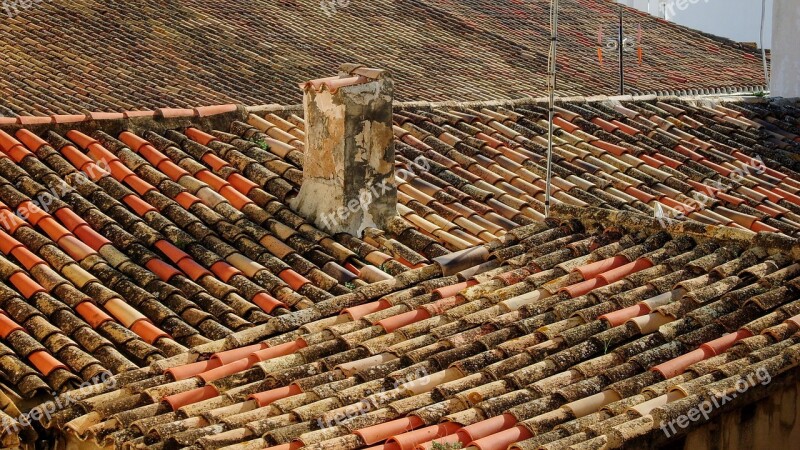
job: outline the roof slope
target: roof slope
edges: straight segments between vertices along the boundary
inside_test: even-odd
[[[439,0],[367,1],[268,0],[170,1],[141,0],[135,3],[80,0],[67,3],[37,2],[0,23],[0,48],[7,66],[0,76],[0,115],[136,110],[166,106],[179,107],[225,103],[260,104],[296,104],[302,99],[296,83],[328,72],[346,61],[389,69],[397,80],[396,99],[403,101],[477,100],[539,96],[545,91],[548,1],[480,0],[454,1]],[[637,65],[635,53],[628,56],[627,80],[631,93],[700,92],[755,90],[764,83],[758,55],[751,49],[663,21],[634,10],[628,10],[628,33],[635,35],[640,24],[643,30],[644,65]],[[606,66],[599,68],[596,49],[599,24],[605,24],[604,35],[613,35],[617,16],[611,0],[562,0],[559,95],[611,95],[617,93],[616,56],[606,54]]]
[[[117,384],[101,393],[77,391],[81,404],[58,413],[50,424],[104,445],[212,448],[263,448],[354,449],[375,446],[382,450],[431,448],[432,442],[457,442],[484,450],[502,450],[515,442],[518,449],[534,449],[546,443],[555,448],[606,448],[660,437],[660,425],[685,413],[712,392],[730,393],[750,377],[754,397],[766,384],[798,366],[800,346],[800,265],[762,240],[710,239],[697,240],[652,228],[639,232],[613,226],[588,230],[580,221],[522,227],[480,251],[499,258],[493,266],[453,273],[454,260],[419,268],[269,322],[258,339],[238,333],[212,350],[212,345],[197,350],[213,353],[209,360],[173,359],[117,377]]]
[[[514,440],[538,429],[552,438],[590,439],[604,429],[552,428],[576,416],[574,401],[597,394],[622,402],[595,417],[622,426],[625,409],[666,393],[674,380],[724,381],[747,369],[744,363],[779,357],[794,344],[798,311],[796,287],[800,204],[800,178],[790,167],[799,144],[797,104],[654,100],[565,103],[559,107],[554,179],[556,208],[575,220],[542,222],[542,109],[534,103],[452,108],[430,106],[398,111],[395,118],[400,215],[387,230],[368,229],[363,237],[325,234],[285,206],[302,182],[304,119],[288,112],[249,114],[232,106],[107,115],[49,117],[37,124],[20,119],[0,133],[0,326],[0,372],[16,396],[33,399],[52,389],[70,398],[44,424],[107,443],[193,443],[209,446],[254,440],[251,445],[283,444],[300,437],[306,444],[333,439],[348,448],[372,445],[353,431],[416,414],[405,426],[432,425],[447,414],[464,426],[508,413],[506,425],[527,421]],[[389,394],[376,400],[377,410],[341,425],[324,413],[359,401],[388,383]],[[107,372],[117,374],[106,393],[72,387]],[[395,381],[413,381],[413,373],[428,373],[429,385],[390,390]],[[776,376],[799,359],[771,360]],[[673,209],[711,225],[672,220]],[[632,430],[646,434],[651,419],[636,420]],[[544,398],[552,381],[563,388]],[[688,371],[688,363],[716,357]],[[652,219],[658,204],[667,216]],[[699,191],[707,200],[690,204]]]

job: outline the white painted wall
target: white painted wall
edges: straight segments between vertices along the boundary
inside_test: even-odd
[[[771,90],[771,96],[791,98],[800,98],[800,39],[796,36],[800,28],[800,2],[796,0],[775,0],[774,19],[775,26],[773,36]]]
[[[649,10],[651,14],[688,27],[741,42],[759,42],[762,0],[617,0],[621,3],[645,11]],[[770,48],[773,0],[767,0],[765,21],[764,46]]]

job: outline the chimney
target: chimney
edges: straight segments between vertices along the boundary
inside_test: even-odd
[[[388,72],[353,64],[346,64],[341,67],[339,76],[309,81],[300,85],[304,92],[304,109],[306,126],[303,183],[298,196],[292,202],[291,206],[302,215],[312,221],[321,229],[331,233],[344,232],[359,236],[367,226],[383,229],[396,213],[397,194],[394,179],[394,153],[392,119],[393,82]]]
[[[800,98],[800,46],[797,41],[797,27],[800,22],[800,3],[796,0],[774,0],[773,7],[773,27],[771,59],[772,67],[770,85],[771,96],[790,98]]]

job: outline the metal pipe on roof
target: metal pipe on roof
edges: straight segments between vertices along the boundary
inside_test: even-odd
[[[549,218],[551,198],[552,150],[553,152],[554,116],[554,109],[556,82],[557,66],[556,61],[557,57],[558,25],[558,0],[551,0],[550,22],[551,34],[550,52],[548,60],[548,83],[549,105],[549,112],[547,160],[546,169],[545,210],[545,216]]]
[[[624,8],[621,4],[619,7],[618,28],[618,41],[619,63],[619,95],[625,95],[625,88],[624,65],[624,53],[625,41],[623,29],[623,22]]]
[[[766,6],[766,0],[762,0],[762,6],[760,28],[760,40],[759,45],[761,48],[763,67],[765,79],[765,88],[768,89],[770,84],[769,75],[769,70],[767,61],[766,50],[764,47],[764,30],[765,26]]]

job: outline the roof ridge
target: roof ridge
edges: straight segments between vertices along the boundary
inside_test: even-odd
[[[32,116],[0,117],[0,129],[15,129],[23,126],[32,128],[45,125],[66,125],[73,128],[84,122],[122,122],[130,120],[151,120],[156,121],[186,119],[199,119],[217,115],[237,113],[243,118],[250,114],[289,112],[302,112],[303,104],[291,104],[287,105],[275,103],[256,105],[230,104],[200,106],[189,108],[162,107],[151,110],[133,110],[118,112],[95,111],[85,113],[63,114],[53,114],[45,116]],[[663,94],[652,94],[573,96],[556,97],[556,103],[593,103],[609,101],[651,101],[670,100],[691,101],[704,100],[709,101],[736,102],[765,103],[774,99],[745,95],[749,92],[737,92],[739,93],[718,94],[683,95],[667,93]],[[516,106],[549,102],[548,97],[520,97],[513,99],[494,99],[471,101],[422,101],[394,102],[394,110],[440,108],[460,108]]]
[[[45,124],[73,124],[88,121],[98,121],[131,119],[146,117],[170,119],[194,117],[203,117],[234,112],[241,108],[240,104],[226,104],[202,106],[190,108],[181,108],[165,107],[152,110],[131,110],[119,112],[113,112],[97,111],[84,113],[66,114],[53,114],[46,116],[32,116],[0,117],[0,127],[16,124],[30,126]]]
[[[719,94],[684,95],[670,94],[642,94],[609,96],[605,95],[556,97],[556,103],[563,104],[596,103],[610,101],[649,101],[677,100],[685,102],[704,101],[766,103],[777,99],[761,97],[743,93]],[[394,110],[448,108],[501,107],[517,107],[532,104],[545,104],[549,102],[548,97],[521,97],[513,99],[493,99],[473,101],[421,101],[395,102],[393,106]],[[297,104],[285,105],[274,103],[258,105],[245,106],[246,111],[251,114],[286,113],[303,112],[303,104]]]
[[[162,130],[201,125],[222,124],[235,120],[243,120],[248,116],[245,106],[238,104],[223,104],[219,105],[200,106],[191,108],[173,108],[167,107],[150,110],[114,112],[94,112],[70,114],[54,114],[47,116],[32,116],[0,117],[0,130],[13,131],[23,128],[36,132],[48,129],[58,132],[72,130],[77,130],[82,132],[100,130],[110,133],[116,133],[126,130],[151,129]]]

